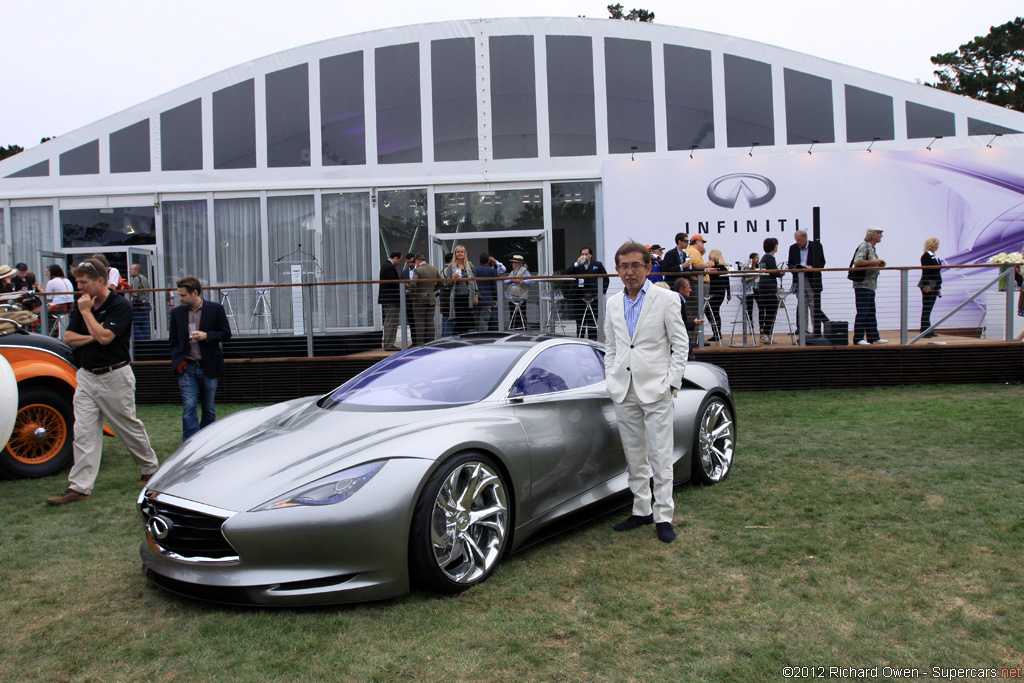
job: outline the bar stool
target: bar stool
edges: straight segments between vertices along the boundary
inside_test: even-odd
[[[220,283],[220,302],[225,311],[226,318],[228,318],[229,326],[236,335],[240,333],[237,324],[236,319],[231,302],[230,294],[234,291],[235,283]]]
[[[577,338],[590,338],[590,334],[592,330],[596,333],[598,328],[596,316],[593,306],[596,300],[592,297],[584,298],[585,307],[583,315],[580,322],[580,326],[577,332]]]
[[[267,296],[270,288],[265,286],[258,286],[256,290],[258,297],[254,307],[250,322],[249,333],[251,334],[253,330],[253,325],[259,317],[261,320],[260,329],[265,323],[265,328],[268,335],[272,334],[272,315],[270,302]],[[273,283],[262,282],[257,285],[268,285]]]
[[[560,307],[565,299],[561,290],[553,288],[549,291],[541,294],[541,298],[545,301],[549,302],[549,306],[547,320],[545,324],[545,330],[554,334],[557,327],[562,335],[565,335],[565,326],[560,311]]]
[[[512,305],[512,311],[510,315],[508,330],[526,330],[526,323],[522,308],[526,301],[525,298],[514,297],[508,296],[508,300]]]

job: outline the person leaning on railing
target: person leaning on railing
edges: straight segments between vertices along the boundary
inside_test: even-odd
[[[760,341],[767,344],[773,344],[773,333],[775,321],[779,306],[778,288],[779,274],[772,272],[761,275],[758,284],[758,304],[761,334]],[[774,254],[778,251],[778,238],[770,237],[763,240],[764,255],[760,259],[761,270],[777,271],[778,267]]]

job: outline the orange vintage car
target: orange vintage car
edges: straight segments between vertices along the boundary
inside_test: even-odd
[[[26,478],[52,475],[66,468],[72,460],[73,425],[74,419],[72,403],[74,392],[77,386],[76,371],[71,347],[51,337],[5,326],[9,331],[0,331],[0,353],[10,365],[17,383],[18,397],[18,408],[12,434],[0,454],[0,478]],[[104,433],[113,434],[105,425]]]

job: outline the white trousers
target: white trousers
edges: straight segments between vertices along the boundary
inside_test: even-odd
[[[142,474],[150,474],[158,469],[158,461],[143,423],[136,417],[135,404],[135,377],[130,365],[105,374],[96,375],[84,369],[79,369],[76,376],[78,385],[73,401],[75,419],[74,432],[74,464],[69,475],[70,488],[87,495],[91,494],[99,469],[102,453],[102,428],[104,416],[116,434],[123,442]]]
[[[631,380],[625,400],[613,403],[628,470],[628,484],[633,496],[632,515],[645,516],[652,514],[652,499],[650,481],[653,476],[653,512],[654,522],[671,522],[674,510],[673,491],[673,452],[674,444],[673,421],[673,399],[671,395],[652,403],[642,403],[637,396]]]

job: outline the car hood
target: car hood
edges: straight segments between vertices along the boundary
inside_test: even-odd
[[[344,410],[319,408],[314,397],[241,412],[218,421],[197,433],[165,462],[150,482],[148,489],[232,511],[249,510],[275,497],[335,472],[375,459],[401,457],[423,457],[423,441],[413,448],[425,423],[446,424],[467,407],[421,410]],[[401,437],[407,434],[415,435],[404,450]]]

